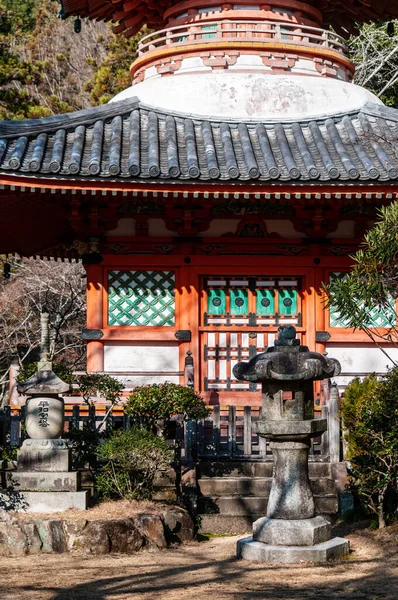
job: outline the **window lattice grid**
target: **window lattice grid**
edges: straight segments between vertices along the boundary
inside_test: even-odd
[[[396,325],[395,301],[391,296],[391,310],[377,307],[368,310],[369,320],[366,326],[370,328],[389,328]],[[331,306],[329,310],[330,320],[330,328],[348,328],[349,324],[348,320],[342,317],[336,307]],[[343,279],[347,273],[343,272],[335,272],[329,274],[329,281],[331,282],[336,279]]]
[[[175,326],[175,273],[171,271],[144,271],[114,270],[108,272],[108,324],[116,326]]]

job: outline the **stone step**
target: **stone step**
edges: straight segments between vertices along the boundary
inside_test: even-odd
[[[26,491],[61,492],[75,492],[79,490],[80,484],[80,472],[37,472],[27,471],[23,472],[15,471],[9,471],[5,473],[7,489],[11,489],[17,492]]]
[[[87,491],[65,492],[26,491],[16,492],[18,491],[0,490],[0,505],[7,510],[12,510],[18,512],[45,513],[51,513],[62,512],[70,509],[87,510]]]
[[[264,478],[258,477],[230,477],[232,478],[223,477],[215,478],[203,478],[198,481],[198,488],[203,496],[215,496],[219,497],[228,496],[249,496],[268,497],[270,492],[272,481],[271,477]],[[313,493],[318,496],[331,495],[335,495],[335,484],[332,479],[324,478],[322,479],[311,479],[310,482]]]
[[[199,479],[206,477],[225,477],[229,478],[234,477],[272,477],[273,465],[272,459],[269,461],[204,461],[200,462],[197,468],[197,474]],[[310,478],[331,478],[331,464],[328,462],[315,462],[309,461],[309,472]]]
[[[267,510],[268,498],[256,496],[233,496],[227,497],[205,496],[198,499],[198,511],[200,515],[207,514],[238,515],[259,515],[264,516]],[[338,512],[338,500],[336,495],[330,495],[328,496],[314,496],[316,512],[318,514],[333,514]]]

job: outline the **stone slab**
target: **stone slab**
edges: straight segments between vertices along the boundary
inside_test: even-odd
[[[269,545],[256,541],[251,537],[241,539],[237,543],[237,557],[243,559],[256,562],[275,563],[293,563],[308,562],[321,563],[345,556],[349,553],[349,541],[343,538],[334,538],[328,541],[312,546],[281,546]]]
[[[18,453],[17,467],[19,471],[52,472],[66,472],[70,471],[70,451],[64,447],[57,447],[52,444],[45,444],[44,442],[40,445],[36,444],[26,445],[27,439]],[[34,442],[38,440],[28,440]],[[52,440],[48,440],[50,443]]]
[[[330,522],[320,515],[310,519],[293,520],[273,519],[262,517],[253,523],[253,539],[260,542],[270,545],[299,546],[313,546],[330,540],[331,530],[331,526]]]
[[[220,497],[214,496],[198,497],[198,508],[200,513],[217,513],[227,515],[250,515],[255,514],[264,516],[267,513],[268,497],[250,496],[226,496]],[[334,514],[338,512],[338,501],[337,496],[314,496],[316,514]]]
[[[16,491],[52,491],[57,492],[64,491],[73,492],[78,491],[80,480],[80,473],[76,472],[46,472],[31,471],[25,472],[18,471],[6,473],[7,488],[10,487]]]
[[[199,525],[198,532],[204,534],[218,534],[241,535],[250,535],[252,528],[252,522],[263,515],[251,515],[247,516],[241,515],[202,514],[198,518]]]
[[[70,509],[87,510],[87,491],[69,492],[21,491],[21,492],[0,490],[0,507],[18,512],[37,513],[52,513],[63,512]]]
[[[248,496],[269,497],[272,482],[272,478],[237,477],[233,478],[223,477],[215,478],[203,478],[198,481],[200,491],[203,496],[215,496],[219,497],[228,496]],[[314,495],[336,495],[334,480],[325,478],[323,479],[310,480],[310,485]]]
[[[313,437],[321,434],[327,430],[327,419],[311,419],[313,420],[293,421],[284,420],[278,421],[258,421],[253,424],[253,432],[267,436],[286,436],[307,435]]]
[[[197,469],[198,478],[217,477],[261,477],[265,478],[272,477],[273,473],[273,460],[270,456],[268,460],[256,460],[238,461],[220,460],[214,461],[208,460],[199,462]],[[314,458],[319,458],[310,456],[308,466],[310,478],[332,478],[331,462],[314,462]]]

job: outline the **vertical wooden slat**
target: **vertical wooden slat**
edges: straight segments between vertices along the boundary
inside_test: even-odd
[[[339,391],[337,385],[332,385],[329,396],[328,411],[328,432],[330,463],[336,463],[340,462],[340,427],[339,404]],[[327,433],[323,435],[326,437]]]
[[[17,415],[11,413],[10,418],[10,445],[13,446],[19,446],[20,444],[20,416],[19,412]]]
[[[229,406],[228,415],[228,453],[230,457],[233,457],[236,450],[236,406]]]
[[[329,442],[328,431],[326,431],[326,432],[322,434],[320,448],[320,452],[322,456],[326,456],[329,455]],[[322,406],[322,419],[327,419],[328,421],[328,415],[329,411],[327,406]]]
[[[216,457],[218,456],[220,451],[220,406],[214,406],[212,417],[213,429],[213,451]]]
[[[244,408],[244,424],[243,428],[244,442],[244,456],[251,456],[252,452],[252,428],[251,407],[246,405]]]
[[[185,461],[189,463],[196,461],[197,449],[197,424],[195,420],[188,420],[185,424]]]
[[[94,405],[89,405],[88,416],[88,429],[91,431],[95,431],[96,427],[96,410]]]
[[[123,429],[126,430],[130,429],[131,425],[131,416],[128,414],[124,413],[123,416]]]
[[[267,449],[267,443],[265,438],[261,436],[259,436],[259,454],[261,458],[265,458],[266,457]],[[262,418],[262,408],[260,408],[259,413],[259,420],[263,419]]]
[[[197,422],[197,445],[198,451],[200,455],[204,455],[205,451],[204,429],[204,419],[202,419]]]
[[[80,413],[80,408],[78,405],[74,405],[72,411],[72,428],[75,429],[79,429]]]

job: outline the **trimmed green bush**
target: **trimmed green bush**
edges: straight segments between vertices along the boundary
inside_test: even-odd
[[[346,389],[341,405],[341,410],[347,448],[347,457],[349,461],[350,485],[352,490],[372,513],[377,516],[379,527],[385,527],[387,519],[396,513],[398,507],[397,496],[398,472],[398,368],[395,368],[379,380],[373,375],[366,377],[362,382],[356,378]]]
[[[168,382],[160,384],[155,384],[136,387],[130,394],[125,406],[125,412],[131,416],[141,418],[152,424],[159,420],[163,420],[167,423],[173,415],[182,415],[185,420],[190,419],[202,419],[209,415],[209,409],[200,395],[191,388]]]
[[[103,465],[96,478],[96,486],[101,497],[106,499],[119,498],[130,500],[135,499],[150,499],[152,495],[155,476],[157,472],[167,469],[173,459],[173,451],[168,448],[165,441],[146,429],[135,425],[130,430],[114,432],[97,450],[97,454]]]

